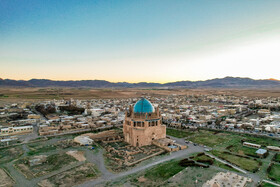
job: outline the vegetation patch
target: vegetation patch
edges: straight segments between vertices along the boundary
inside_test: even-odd
[[[166,130],[166,134],[174,137],[180,138],[184,138],[192,135],[196,133],[192,131],[187,131],[183,130],[185,131],[173,129],[167,128]]]
[[[212,158],[207,155],[204,154],[206,153],[198,153],[198,154],[192,157],[189,158],[192,159],[198,162],[209,165],[213,165],[230,171],[239,172],[239,171],[235,169],[230,165],[222,163],[218,161],[213,158]]]
[[[194,160],[201,163],[209,165],[212,165],[214,162],[216,160],[206,155],[204,154],[206,153],[199,153],[192,159]]]
[[[258,186],[261,187],[274,187],[276,186],[269,183],[263,182]]]
[[[216,146],[217,145],[221,144],[225,142],[230,141],[230,136],[226,136],[222,133],[218,133],[213,131],[200,130],[196,135],[189,138],[187,139],[189,140],[199,144],[206,145],[212,147]]]
[[[280,165],[278,164],[274,164],[274,163],[270,165],[267,170],[268,176],[271,180],[278,182],[280,182]]]
[[[28,146],[30,150],[27,154],[30,156],[35,155],[36,155],[47,152],[51,151],[56,150],[56,147],[53,145],[46,145],[36,144],[37,143],[33,144],[28,145]]]
[[[150,180],[151,181],[155,181],[153,182],[160,181],[164,181],[168,179],[184,169],[186,168],[184,167],[179,165],[180,160],[172,160],[167,162],[166,162],[157,166],[153,168],[148,170],[145,174],[144,177]]]
[[[258,157],[258,155],[256,153],[257,149],[248,147],[244,147],[241,143],[236,145],[235,145],[227,149],[231,152],[233,152],[237,154],[250,156],[254,157]]]
[[[235,172],[239,172],[239,171],[235,169],[231,166],[227,164],[225,164],[215,160],[213,165],[221,168],[227,170]]]
[[[259,167],[261,164],[261,162],[259,162],[256,160],[246,157],[244,157],[228,153],[229,152],[222,152],[220,151],[212,150],[212,154],[237,166],[248,171],[255,172],[259,169]]]
[[[278,146],[280,145],[280,141],[277,139],[275,139],[266,137],[251,135],[245,134],[241,136],[247,139],[245,140],[250,142],[253,143],[258,144],[264,147],[269,146]]]
[[[278,153],[274,155],[276,156],[273,157],[273,161],[278,162],[280,162],[280,154]]]

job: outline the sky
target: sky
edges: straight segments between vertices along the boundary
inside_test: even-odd
[[[230,76],[239,77],[248,77],[256,79],[264,79],[271,78],[280,79],[280,0],[144,0],[99,0],[85,0],[81,1],[73,0],[0,0],[0,78],[7,79],[28,80],[33,78],[59,80],[106,80],[114,82],[158,82],[162,83],[186,80],[196,81]]]

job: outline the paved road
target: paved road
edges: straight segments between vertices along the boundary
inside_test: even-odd
[[[94,180],[89,181],[83,184],[79,185],[81,187],[91,187],[95,185],[99,184],[103,182],[113,180],[136,173],[142,171],[151,167],[170,160],[178,158],[183,158],[189,156],[190,154],[203,151],[203,148],[198,146],[189,145],[189,146],[187,149],[176,152],[172,152],[171,154],[164,157],[157,158],[155,161],[144,166],[142,166],[136,167],[128,171],[123,172],[119,173],[112,173],[108,175],[105,174],[106,177],[102,177]]]

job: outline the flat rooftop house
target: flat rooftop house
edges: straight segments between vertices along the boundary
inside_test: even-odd
[[[243,142],[243,146],[251,147],[255,148],[259,148],[262,146],[260,145],[247,142]]]
[[[256,153],[258,156],[263,157],[267,152],[267,150],[263,149],[258,149],[256,152]]]

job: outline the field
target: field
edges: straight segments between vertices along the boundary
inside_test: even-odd
[[[2,87],[0,90],[0,106],[6,102],[25,101],[35,100],[58,99],[67,99],[74,98],[78,99],[97,98],[124,98],[139,97],[148,94],[152,96],[165,96],[174,94],[179,95],[188,95],[197,94],[201,95],[212,94],[221,94],[238,96],[257,97],[278,97],[280,93],[280,89],[271,90],[253,89],[249,90],[243,89],[167,89],[159,89],[155,88],[151,89],[139,88],[126,88],[112,89],[108,88],[104,89],[84,88],[53,88],[49,87],[43,88],[12,88]]]

